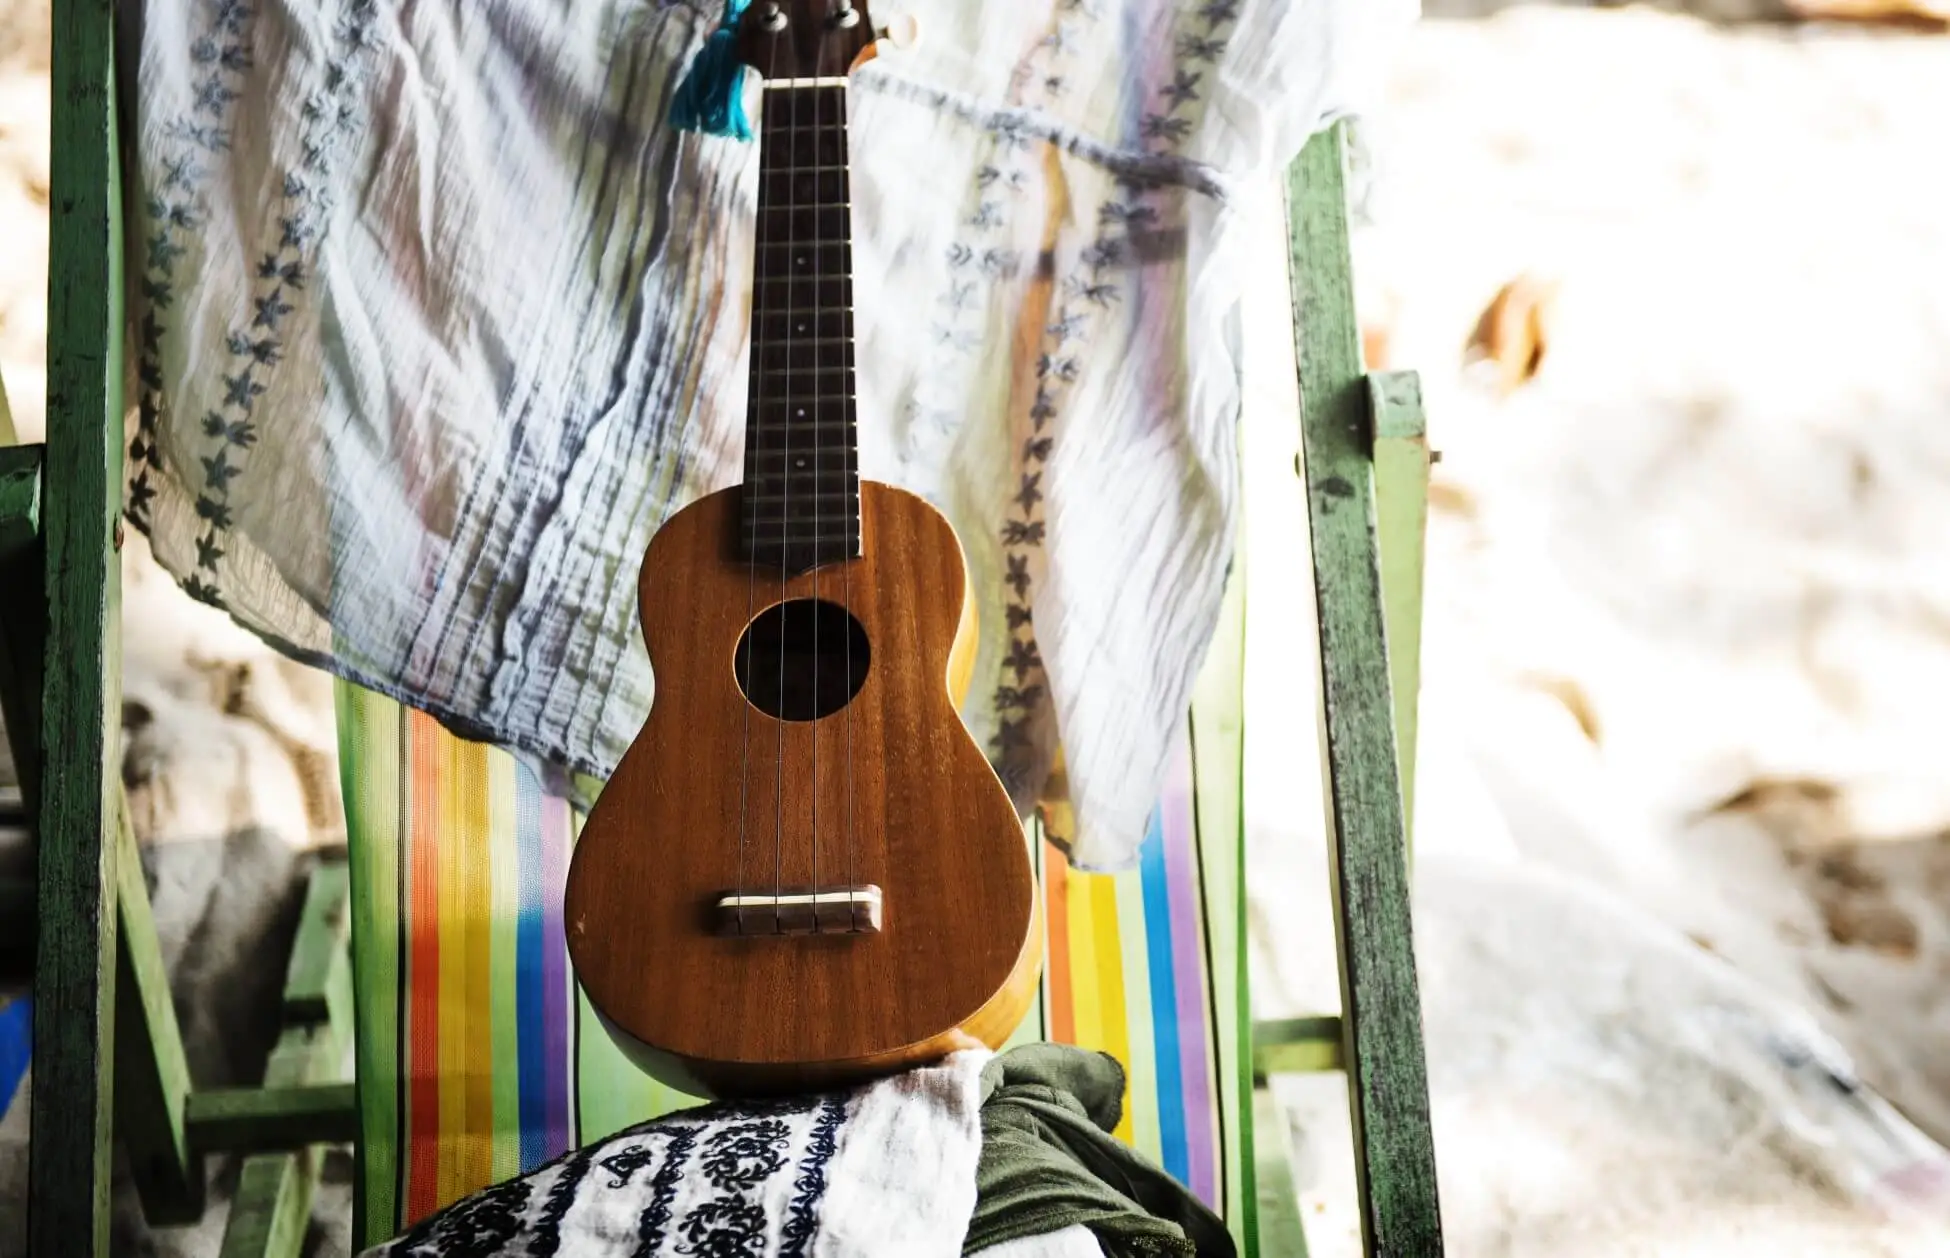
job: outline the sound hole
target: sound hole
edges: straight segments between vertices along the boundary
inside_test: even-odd
[[[793,599],[768,609],[751,622],[738,643],[735,665],[738,685],[750,703],[769,716],[788,721],[812,721],[839,711],[857,695],[867,677],[870,649],[865,628],[843,607],[825,600]]]

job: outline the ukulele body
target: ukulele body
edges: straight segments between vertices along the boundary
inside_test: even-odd
[[[760,1095],[856,1082],[935,1060],[962,1046],[1000,1047],[1034,1001],[1043,953],[1040,914],[1026,833],[994,771],[956,712],[976,646],[964,555],[949,522],[922,498],[882,483],[860,483],[862,555],[788,577],[744,561],[738,548],[741,490],[729,488],[689,504],[652,538],[639,580],[643,631],[657,681],[650,715],[593,808],[574,849],[564,903],[568,946],[579,979],[613,1039],[649,1074],[702,1096]]]

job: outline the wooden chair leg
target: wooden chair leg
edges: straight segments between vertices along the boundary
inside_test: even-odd
[[[52,475],[53,453],[39,446],[0,446],[0,579],[17,597],[0,601],[0,698],[21,787],[22,821],[38,820],[34,876],[0,878],[0,920],[11,929],[0,945],[0,981],[32,981],[37,995],[29,1208],[30,1252],[86,1253],[84,1240],[42,1245],[48,1220],[67,1220],[106,1253],[109,1129],[124,1145],[145,1216],[154,1226],[193,1222],[205,1210],[203,1148],[299,1147],[247,1161],[225,1242],[225,1255],[296,1254],[304,1236],[321,1153],[314,1145],[355,1139],[355,1096],[350,1084],[333,1085],[352,1024],[345,865],[325,865],[315,872],[287,978],[284,1033],[262,1089],[194,1094],[114,756],[119,747],[119,677],[86,676],[86,659],[113,669],[118,639],[112,523],[102,550],[63,571],[53,553],[54,537],[83,535],[94,516],[69,489],[86,475],[55,485],[43,509],[43,474]],[[113,901],[95,905],[90,869],[114,880]],[[78,1003],[55,983],[78,976],[94,1003]],[[113,969],[85,964],[95,946],[114,949]],[[107,818],[116,828],[107,843],[81,820]],[[82,649],[50,628],[79,623]],[[97,786],[108,804],[97,812],[86,807]],[[63,744],[79,730],[98,745]]]
[[[148,1218],[155,1223],[188,1223],[203,1210],[203,1172],[184,1139],[183,1105],[189,1086],[178,1028],[117,772],[110,785],[115,833],[99,859],[115,872],[115,971],[98,976],[116,1003],[115,1014],[100,1029],[113,1037],[113,1050],[103,1063],[113,1069],[114,1123],[129,1153],[132,1174]],[[17,595],[0,605],[0,693],[27,818],[57,801],[62,784],[47,780],[42,760],[44,746],[52,764],[56,752],[43,719],[43,683],[48,643],[48,589],[58,599],[73,592],[46,577],[40,481],[44,451],[40,446],[0,448],[0,576]],[[0,902],[32,906],[33,911],[0,920],[34,922],[43,956],[50,935],[61,938],[63,905],[51,900],[38,874],[33,881],[0,884]],[[36,1065],[43,1035],[67,1042],[57,1004],[43,999],[36,1015]],[[31,1135],[30,1160],[52,1144],[58,1153],[65,1134],[59,1121],[44,1128],[37,1119]],[[60,1091],[59,1065],[35,1072],[36,1109],[44,1087]],[[104,1196],[105,1184],[76,1188],[76,1195]],[[37,840],[37,864],[46,865],[49,845]],[[38,994],[48,983],[36,970],[31,975]],[[58,492],[50,508],[69,506]],[[18,950],[11,939],[4,952]]]
[[[114,7],[105,0],[55,0],[52,20],[48,413],[43,508],[48,621],[42,711],[42,766],[36,868],[38,905],[28,1230],[28,1252],[84,1257],[107,1254],[115,967],[120,658],[118,539],[123,457],[122,252],[112,36]]]
[[[1348,1078],[1365,1249],[1368,1254],[1438,1256],[1442,1245],[1418,990],[1410,918],[1405,825],[1377,531],[1374,434],[1353,299],[1341,128],[1337,126],[1312,138],[1288,172],[1290,267],[1296,303],[1295,346],[1300,378],[1302,460],[1312,556],[1321,667],[1332,891],[1341,966],[1343,1056]]]

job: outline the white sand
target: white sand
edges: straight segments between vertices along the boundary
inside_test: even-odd
[[[1423,372],[1442,463],[1433,526],[1416,905],[1446,1218],[1452,1254],[1568,1258],[1626,1255],[1942,1255],[1950,1252],[1943,1152],[1852,1080],[1849,1065],[1937,1140],[1950,1137],[1950,779],[1935,766],[1950,730],[1950,568],[1935,556],[1950,519],[1950,220],[1950,41],[1823,32],[1721,31],[1645,12],[1563,11],[1422,26],[1405,51],[1375,143],[1383,164],[1357,250],[1368,310],[1387,326],[1392,364]],[[143,837],[185,853],[158,906],[170,939],[213,928],[224,943],[179,977],[178,1001],[209,1070],[224,1071],[220,994],[248,980],[249,939],[281,886],[279,856],[336,836],[328,693],[171,589],[130,547],[128,692],[140,709],[128,751]],[[1254,573],[1250,763],[1257,993],[1268,1016],[1336,1007],[1313,750],[1304,570],[1261,561]],[[45,174],[45,72],[16,56],[0,85],[0,323],[0,364],[24,429],[41,430],[45,249]],[[1497,402],[1460,370],[1460,346],[1488,297],[1525,270],[1560,279],[1563,295],[1540,379]],[[1298,539],[1281,296],[1260,292],[1255,315],[1254,536]],[[1284,1082],[1316,1254],[1354,1253],[1343,1087],[1330,1077]],[[196,852],[226,840],[261,891],[225,896]],[[18,1199],[18,1110],[0,1132],[0,1200]],[[163,1252],[210,1253],[216,1220]],[[0,1207],[0,1256],[17,1246]],[[29,29],[0,1],[0,29]],[[1746,790],[1742,808],[1697,815]]]
[[[1941,213],[1950,143],[1950,41],[1814,31],[1722,30],[1651,12],[1528,11],[1480,23],[1424,22],[1399,66],[1372,140],[1381,166],[1356,267],[1371,318],[1387,326],[1391,364],[1423,372],[1441,464],[1431,538],[1417,910],[1447,1228],[1455,1254],[1950,1254],[1942,1151],[1801,1055],[1847,1060],[1937,1140],[1950,1136],[1950,983],[1950,779],[1940,768],[1950,667],[1950,571],[1935,552],[1949,520],[1950,225]],[[1281,1012],[1337,1008],[1313,781],[1278,769],[1312,756],[1311,709],[1254,708],[1257,994]],[[1460,350],[1480,310],[1505,282],[1528,272],[1562,286],[1541,377],[1503,402],[1462,369]],[[1299,1129],[1318,1254],[1353,1253],[1344,1108],[1338,1079],[1283,1083]],[[1253,626],[1269,643],[1308,615],[1299,580],[1254,568]],[[1298,530],[1282,433],[1258,462],[1273,502],[1266,529]],[[1307,661],[1257,652],[1262,679],[1312,692]],[[1875,1221],[1879,1209],[1924,1215],[1918,1231]],[[1748,806],[1698,817],[1745,790]]]

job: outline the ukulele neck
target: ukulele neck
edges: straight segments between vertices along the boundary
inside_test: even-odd
[[[859,507],[845,79],[777,79],[765,87],[759,129],[759,178],[741,544],[745,558],[756,565],[793,573],[859,556],[862,545]]]

